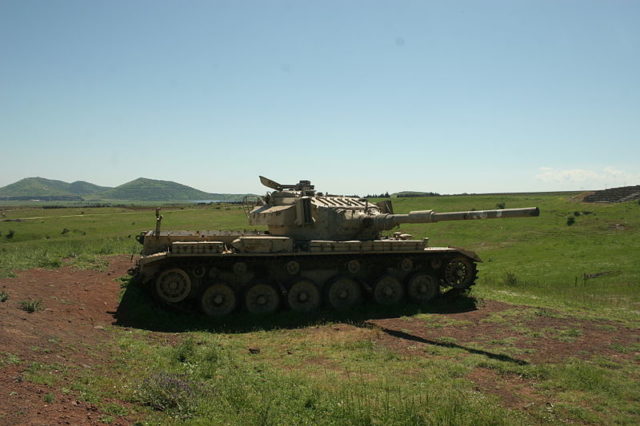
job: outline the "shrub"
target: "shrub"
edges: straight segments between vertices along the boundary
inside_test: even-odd
[[[8,300],[9,297],[7,293],[3,291],[1,291],[0,294],[0,302],[4,302]]]
[[[496,206],[497,209],[505,209],[506,205],[506,203],[504,202],[499,202],[501,203],[497,203]]]
[[[191,338],[187,338],[174,349],[174,354],[175,360],[181,363],[185,363],[191,361],[193,361],[196,355],[196,345],[195,341]]]
[[[189,417],[193,412],[195,408],[196,393],[193,384],[189,381],[185,375],[163,373],[159,373],[146,378],[141,385],[138,391],[138,395],[142,403],[160,411],[175,410],[182,417]]]
[[[31,300],[27,301],[21,301],[20,304],[21,309],[29,313],[32,313],[38,311],[42,309],[42,301],[40,300]]]
[[[567,218],[567,223],[566,221],[567,226],[571,226],[572,225],[576,222],[575,217],[571,216]]]
[[[517,276],[512,272],[506,272],[503,278],[503,284],[509,286],[515,286],[519,284],[519,280]]]
[[[8,230],[10,231],[6,234],[5,238],[8,239],[12,239],[14,237],[15,233],[15,231],[13,230]]]

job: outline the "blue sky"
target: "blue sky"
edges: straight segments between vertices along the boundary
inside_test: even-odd
[[[598,189],[640,183],[640,1],[399,1],[115,1],[0,0],[0,187],[30,175],[115,186],[139,177],[172,180],[211,192],[263,192],[256,176],[263,175],[284,183],[310,178],[320,190],[343,193],[419,190],[447,193]]]

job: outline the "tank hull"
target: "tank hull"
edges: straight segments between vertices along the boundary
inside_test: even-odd
[[[157,300],[163,304],[191,310],[199,306],[204,313],[217,317],[229,315],[238,310],[247,310],[254,313],[269,312],[285,309],[307,312],[326,306],[330,309],[344,310],[366,301],[386,305],[397,305],[405,303],[425,303],[435,298],[446,288],[467,289],[475,283],[476,265],[480,260],[475,253],[453,247],[426,247],[426,241],[416,240],[326,241],[289,242],[287,238],[250,235],[247,239],[252,243],[240,244],[247,234],[238,234],[234,241],[184,241],[184,235],[164,238],[165,250],[157,250],[161,245],[153,242],[150,233],[144,246],[156,247],[156,252],[142,256],[135,272]],[[313,303],[300,302],[299,298],[309,298]],[[212,308],[215,300],[225,300]]]

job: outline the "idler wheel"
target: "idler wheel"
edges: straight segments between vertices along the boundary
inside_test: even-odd
[[[189,275],[183,270],[179,268],[173,268],[162,272],[155,281],[155,287],[154,285],[155,294],[160,301],[167,303],[174,303],[181,302],[189,296],[192,287]]]
[[[384,305],[394,305],[401,301],[404,295],[404,290],[400,281],[396,278],[390,275],[384,275],[375,284],[373,293],[375,301],[379,304]]]
[[[256,284],[247,290],[245,297],[245,304],[248,311],[253,314],[268,314],[276,311],[279,305],[280,299],[279,295],[275,288],[266,284]]]
[[[458,256],[447,262],[444,268],[444,276],[446,284],[458,289],[467,289],[472,283],[475,276],[475,268],[472,262],[464,257]]]
[[[301,280],[294,283],[291,287],[288,293],[288,303],[292,310],[299,312],[310,312],[315,310],[319,307],[321,300],[320,292],[316,285],[309,280]]]
[[[203,293],[200,300],[200,305],[202,310],[206,315],[214,317],[222,317],[228,315],[235,309],[237,302],[236,294],[230,286],[224,283],[216,283],[207,288]]]
[[[347,277],[338,277],[329,284],[327,291],[327,300],[331,307],[337,310],[346,310],[361,302],[362,296],[360,285],[354,280]]]
[[[421,273],[413,276],[407,283],[407,293],[410,300],[416,303],[424,303],[430,301],[438,295],[439,291],[439,287],[435,278],[428,274]]]

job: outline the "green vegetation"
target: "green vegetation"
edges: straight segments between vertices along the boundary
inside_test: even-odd
[[[175,182],[140,178],[114,188],[104,187],[81,181],[70,183],[36,177],[23,179],[7,186],[0,188],[0,202],[6,205],[27,202],[45,204],[55,202],[60,205],[72,205],[77,203],[88,204],[92,203],[129,204],[133,203],[139,205],[148,202],[191,202],[199,200],[232,201],[241,201],[245,194],[227,194],[207,193]]]
[[[403,225],[402,231],[419,238],[430,237],[430,246],[461,246],[476,251],[485,261],[479,265],[479,282],[472,292],[481,310],[483,301],[499,301],[518,304],[489,314],[476,322],[448,317],[447,312],[463,312],[476,301],[467,297],[451,306],[447,300],[425,307],[407,306],[392,312],[368,306],[346,314],[321,313],[312,317],[283,312],[274,317],[256,319],[243,315],[220,324],[205,318],[161,310],[136,286],[123,279],[122,309],[127,312],[127,321],[106,331],[113,338],[98,349],[114,363],[89,370],[73,370],[74,383],[70,390],[78,399],[98,405],[104,414],[102,422],[114,422],[116,416],[132,414],[151,423],[230,424],[483,424],[606,423],[637,424],[640,420],[638,342],[616,342],[607,347],[607,356],[577,351],[565,357],[536,360],[538,342],[579,347],[594,329],[607,333],[639,329],[640,293],[640,238],[640,206],[636,202],[590,205],[573,202],[567,194],[526,194],[516,195],[456,196],[394,199],[396,213],[428,209],[447,211],[539,206],[540,218],[437,223],[429,225]],[[13,230],[13,238],[0,238],[0,275],[9,276],[18,268],[71,266],[100,268],[105,254],[134,254],[140,249],[133,236],[154,226],[153,209],[102,208],[46,209],[7,209],[0,230],[3,236]],[[219,206],[163,209],[163,229],[245,229],[247,223],[241,207]],[[56,366],[30,365],[25,378],[54,388]],[[366,321],[371,318],[399,318],[408,330],[389,330]],[[438,336],[430,340],[414,336],[410,327]],[[22,361],[7,354],[0,357],[0,366]],[[473,330],[502,329],[503,335],[483,335]],[[452,327],[468,332],[466,338],[446,334]],[[522,399],[520,406],[508,402],[515,393]],[[391,338],[406,343],[400,348],[388,343]],[[582,326],[586,320],[599,320],[589,329]],[[573,225],[567,227],[567,217],[574,218]]]
[[[85,208],[61,209],[23,208],[5,210],[6,219],[12,222],[0,222],[0,233],[5,236],[9,230],[14,230],[12,239],[0,238],[0,276],[11,276],[12,271],[37,267],[54,268],[69,264],[82,268],[99,268],[105,265],[102,256],[113,254],[138,254],[141,246],[135,240],[135,235],[155,227],[155,217],[152,209],[131,208]],[[218,205],[206,207],[174,207],[163,209],[163,227],[170,227],[174,229],[234,229],[243,228],[244,214],[239,206]]]
[[[537,206],[541,209],[541,217],[524,219],[444,222],[427,225],[403,225],[401,229],[417,238],[429,237],[431,246],[452,246],[468,248],[477,252],[484,261],[479,266],[479,280],[473,294],[513,303],[576,309],[589,313],[610,318],[636,318],[640,305],[640,264],[633,253],[640,253],[640,210],[635,202],[615,204],[582,204],[571,200],[571,194],[554,195],[536,194],[518,195],[488,195],[439,197],[418,199],[402,198],[394,200],[394,212],[403,213],[413,210],[430,209],[438,211],[477,210],[490,209],[503,202],[510,208]],[[572,226],[566,226],[566,219],[570,214],[576,221]]]
[[[29,300],[25,301],[21,301],[20,304],[21,309],[29,313],[32,313],[38,311],[42,309],[42,301],[40,300]]]
[[[277,347],[286,340],[285,333],[274,331],[272,339],[259,332],[239,336],[231,342],[229,335],[195,332],[174,347],[150,344],[139,336],[121,336],[118,349],[131,358],[115,372],[118,381],[124,381],[127,402],[149,406],[148,418],[151,423],[181,419],[197,423],[222,424],[509,424],[521,422],[523,417],[499,406],[493,398],[480,395],[457,372],[452,374],[449,368],[423,360],[401,359],[366,340],[349,344],[339,342],[326,346],[317,345],[295,332],[289,346],[295,354],[288,360],[277,360],[283,356]],[[244,348],[249,340],[259,339],[265,346],[260,355],[253,355]],[[311,355],[327,357],[328,364],[337,363],[326,368],[311,359]],[[371,375],[362,370],[375,365],[385,365],[384,369]],[[410,381],[406,371],[410,367],[420,369]],[[106,389],[109,381],[99,387]],[[341,362],[343,354],[350,354]]]
[[[0,188],[0,199],[11,197],[24,197],[26,196],[35,198],[46,197],[77,197],[100,192],[110,188],[95,185],[87,182],[79,181],[71,183],[37,177],[32,178],[26,178],[4,187]]]
[[[137,179],[99,194],[99,198],[103,199],[126,200],[144,201],[163,200],[179,201],[200,200],[206,200],[213,199],[211,194],[183,185],[174,182],[148,179],[142,178]]]
[[[541,207],[541,217],[524,219],[444,222],[422,225],[403,225],[401,230],[420,238],[429,237],[431,246],[448,245],[468,248],[477,252],[485,261],[479,265],[480,276],[476,290],[477,295],[506,301],[544,306],[572,307],[610,316],[634,315],[640,306],[640,264],[632,253],[640,253],[640,212],[636,202],[587,205],[573,202],[564,195],[525,194],[521,195],[454,196],[419,198],[399,198],[394,201],[394,210],[399,213],[424,209],[443,211],[490,209],[503,202],[511,208],[533,206]],[[155,223],[152,210],[137,208],[91,208],[45,209],[5,209],[5,221],[0,223],[0,276],[10,276],[13,270],[40,267],[48,268],[71,264],[81,267],[101,267],[100,255],[137,253],[140,247],[133,237],[141,231],[152,229]],[[170,207],[162,211],[164,229],[244,229],[248,226],[241,207],[219,205],[214,207]],[[566,217],[576,218],[574,226],[566,226]]]

